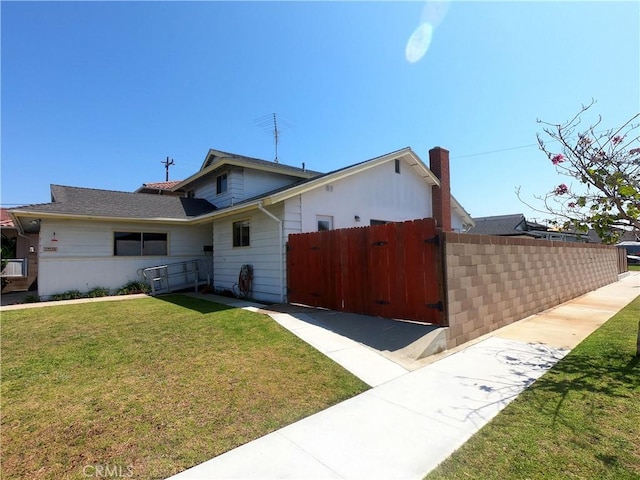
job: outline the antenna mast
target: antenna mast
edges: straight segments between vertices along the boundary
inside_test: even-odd
[[[170,160],[168,156],[166,159],[166,161],[161,161],[161,163],[165,165],[166,174],[165,179],[165,181],[169,181],[169,167],[172,165],[174,165],[174,160],[172,159]]]
[[[278,118],[276,113],[270,113],[254,120],[254,124],[264,130],[268,135],[273,137],[275,149],[275,155],[274,162],[279,163],[278,149],[280,137],[283,132],[281,128],[289,129],[294,127],[285,119]]]
[[[278,146],[279,132],[277,126],[277,122],[276,113],[273,113],[274,138],[275,144],[275,160],[274,158],[275,163],[279,163],[278,154]]]

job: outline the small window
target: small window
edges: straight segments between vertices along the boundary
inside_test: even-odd
[[[371,219],[370,222],[370,226],[383,225],[384,225],[390,222],[382,220]]]
[[[317,218],[317,227],[318,231],[328,231],[333,229],[333,217],[331,216],[326,216],[318,215]]]
[[[227,192],[227,186],[228,180],[227,173],[226,173],[219,175],[216,179],[216,192],[217,194],[221,194]]]
[[[243,247],[250,246],[250,220],[242,220],[244,221],[233,222],[233,247]]]
[[[114,256],[166,256],[168,251],[167,246],[167,233],[132,232],[114,232]]]
[[[400,174],[400,159],[395,159],[394,163],[395,173]]]

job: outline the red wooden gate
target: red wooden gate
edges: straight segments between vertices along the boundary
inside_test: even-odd
[[[419,220],[374,226],[290,235],[287,250],[288,294],[290,302],[337,310],[391,318],[406,319],[428,323],[443,324],[438,246],[438,238],[434,220],[430,218]]]

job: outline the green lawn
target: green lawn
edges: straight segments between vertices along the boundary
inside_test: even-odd
[[[640,265],[628,265],[628,270],[631,271],[640,271]]]
[[[640,357],[635,356],[637,328],[640,317],[640,296],[586,339],[475,435],[461,448],[426,478],[430,480],[442,479],[640,479]]]
[[[2,478],[87,478],[101,472],[141,478],[164,478],[366,390],[368,386],[265,316],[185,296],[174,295],[158,298],[50,307],[4,312],[1,317],[2,399],[1,422]]]

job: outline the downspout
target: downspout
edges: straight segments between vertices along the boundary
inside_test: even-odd
[[[277,217],[268,211],[263,207],[263,202],[258,202],[258,209],[271,218],[277,222],[279,226],[279,240],[280,274],[279,272],[280,280],[280,299],[281,303],[284,303],[284,263],[283,240],[283,222]]]

